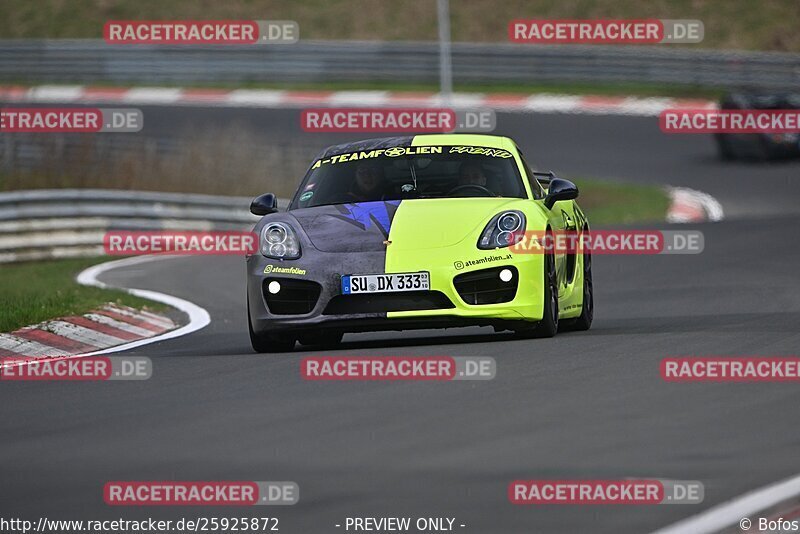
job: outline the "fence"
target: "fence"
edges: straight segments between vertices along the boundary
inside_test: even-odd
[[[260,218],[249,213],[250,197],[225,197],[191,194],[172,194],[118,190],[87,189],[83,190],[64,189],[60,190],[34,190],[5,193],[0,194],[0,263],[55,258],[103,255],[103,235],[109,230],[236,230],[250,229]],[[282,201],[280,206],[285,207],[286,202]]]
[[[438,44],[427,42],[302,41],[294,45],[201,47],[187,46],[113,46],[97,40],[0,41],[0,83],[40,83],[187,84],[220,83],[229,84],[303,82],[438,82]],[[676,84],[731,88],[791,89],[800,85],[800,53],[719,51],[661,46],[591,46],[454,43],[451,49],[454,82],[513,83],[559,83],[563,82]]]

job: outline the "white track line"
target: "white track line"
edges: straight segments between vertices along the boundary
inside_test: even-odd
[[[143,339],[78,356],[79,357],[114,353],[157,342],[184,336],[206,327],[211,321],[209,313],[204,309],[189,301],[173,296],[150,290],[121,288],[122,290],[132,295],[162,303],[180,310],[188,315],[189,323],[183,327],[149,338]],[[123,259],[99,264],[86,269],[78,275],[77,280],[79,284],[103,288],[111,287],[98,280],[98,276],[112,269],[143,263],[160,259],[169,259],[175,256],[142,256]]]
[[[709,509],[697,515],[678,522],[654,532],[653,534],[681,534],[685,533],[698,534],[706,534],[716,532],[724,528],[735,525],[743,518],[748,517],[754,524],[758,523],[750,515],[763,510],[800,495],[800,474],[793,477],[753,491]]]
[[[117,288],[130,294],[171,306],[187,314],[189,318],[189,323],[181,328],[146,338],[87,353],[63,356],[65,360],[119,352],[149,344],[188,335],[205,327],[210,323],[210,315],[206,310],[189,301],[155,291],[139,289]],[[88,268],[81,272],[77,278],[79,284],[107,289],[112,287],[98,280],[98,276],[112,269],[129,266],[156,260],[175,258],[176,256],[140,256],[102,263]],[[11,365],[27,365],[34,361],[6,363],[0,367]],[[49,354],[56,354],[61,351],[52,350]],[[124,311],[114,307],[115,311]],[[16,352],[12,347],[7,349]]]

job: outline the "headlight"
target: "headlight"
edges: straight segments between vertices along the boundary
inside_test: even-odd
[[[499,214],[492,218],[482,233],[477,245],[478,248],[486,250],[506,247],[522,239],[526,226],[526,220],[524,214],[518,211],[507,211]]]
[[[277,259],[296,259],[300,257],[300,245],[295,233],[289,225],[275,222],[265,225],[261,232],[261,254],[267,257]]]

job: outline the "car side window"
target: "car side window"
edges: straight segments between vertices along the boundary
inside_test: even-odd
[[[538,180],[533,173],[530,167],[522,154],[518,149],[519,154],[532,192],[535,199],[539,200],[544,198],[545,194],[544,190]]]

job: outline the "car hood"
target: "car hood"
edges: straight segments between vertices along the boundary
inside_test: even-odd
[[[298,222],[315,248],[327,252],[360,252],[386,250],[385,242],[388,238],[392,223],[401,201],[371,202],[342,204],[299,209],[289,212]]]
[[[327,252],[360,252],[384,250],[390,240],[393,250],[419,250],[452,246],[467,238],[477,241],[478,234],[489,219],[509,205],[520,201],[520,199],[498,198],[454,198],[450,199],[422,199],[357,203],[299,209],[289,212],[299,223],[315,248]]]

